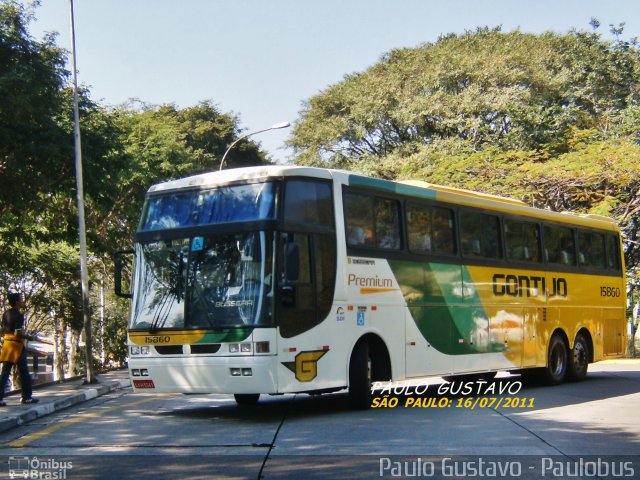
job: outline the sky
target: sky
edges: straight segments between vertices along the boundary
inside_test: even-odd
[[[364,71],[392,49],[418,46],[451,32],[460,33],[483,26],[537,33],[548,31],[565,33],[574,28],[590,30],[589,21],[593,16],[601,22],[600,32],[607,38],[610,24],[626,22],[623,38],[640,37],[640,6],[637,0],[253,0],[74,0],[78,81],[89,88],[94,101],[110,106],[122,104],[133,98],[152,104],[172,103],[184,108],[209,99],[222,111],[238,114],[245,133],[266,128],[282,121],[296,122],[305,101],[352,73]],[[41,0],[30,28],[31,35],[39,39],[47,32],[58,32],[57,45],[70,50],[70,29],[69,0]],[[293,154],[283,145],[291,130],[270,130],[253,137],[277,162],[286,163]]]

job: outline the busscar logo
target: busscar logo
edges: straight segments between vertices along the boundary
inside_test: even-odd
[[[283,365],[294,373],[297,380],[301,382],[309,382],[317,377],[317,361],[321,358],[329,351],[327,350],[315,350],[313,351],[304,351],[297,354],[294,362],[282,362]]]

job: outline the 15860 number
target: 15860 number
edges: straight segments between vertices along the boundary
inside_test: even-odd
[[[151,337],[147,336],[146,338],[145,336],[145,343],[148,344],[170,343],[170,337],[168,336],[155,336]]]
[[[621,289],[616,287],[611,287],[601,286],[600,289],[600,293],[601,297],[612,297],[617,298],[621,296]]]

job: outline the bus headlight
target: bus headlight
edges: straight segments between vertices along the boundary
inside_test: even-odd
[[[240,344],[234,343],[230,344],[229,345],[229,352],[232,353],[251,353],[252,351],[252,344],[250,343],[242,343]]]

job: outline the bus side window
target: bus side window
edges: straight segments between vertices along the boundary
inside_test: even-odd
[[[611,270],[619,271],[621,266],[620,257],[619,240],[617,235],[607,235],[607,268]]]
[[[544,237],[545,253],[548,263],[568,266],[576,265],[574,234],[570,228],[551,225],[545,225],[544,230]]]
[[[493,215],[483,214],[471,211],[462,211],[460,217],[460,234],[462,254],[469,257],[501,258],[502,256],[500,241],[500,226],[498,217]]]
[[[408,242],[410,251],[418,253],[430,253],[432,249],[432,231],[431,212],[429,207],[413,205],[408,205],[407,213]]]
[[[373,221],[374,201],[373,197],[357,194],[347,193],[344,198],[345,206],[344,205],[347,234],[347,243],[352,246],[373,246],[373,238],[374,234],[373,229]]]
[[[456,255],[456,246],[454,230],[454,215],[452,210],[447,208],[434,207],[432,214],[432,228],[434,244],[433,246],[435,254]]]
[[[399,249],[401,246],[400,234],[399,203],[394,200],[376,198],[375,205],[375,227],[376,247],[386,249]]]
[[[510,219],[505,219],[505,224],[504,226],[507,258],[512,261],[531,262],[540,262],[540,257],[539,236],[538,225],[534,223],[514,220]]]
[[[579,265],[589,267],[604,268],[605,264],[605,242],[604,235],[599,233],[579,231],[578,234]]]

